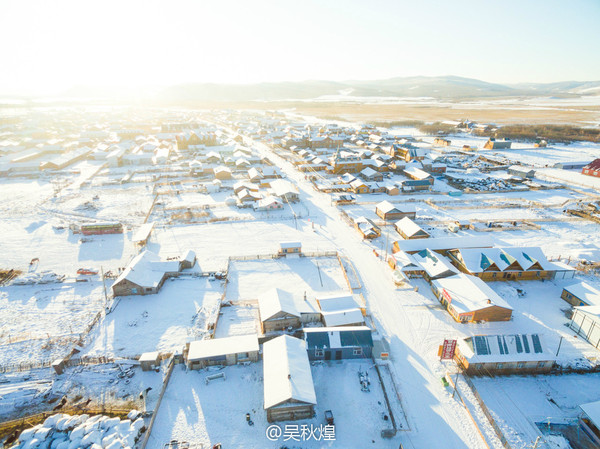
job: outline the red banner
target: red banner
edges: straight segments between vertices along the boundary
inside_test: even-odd
[[[455,351],[457,340],[444,340],[443,346],[442,349],[441,359],[453,359]]]

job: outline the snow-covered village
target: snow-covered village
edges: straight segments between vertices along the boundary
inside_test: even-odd
[[[0,449],[600,449],[600,57],[600,3],[590,0],[559,2],[509,0],[432,2],[402,0],[301,2],[270,0],[174,1],[0,0],[0,244]]]

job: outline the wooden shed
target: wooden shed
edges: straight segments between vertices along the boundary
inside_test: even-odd
[[[233,365],[244,362],[256,362],[259,358],[259,348],[258,337],[255,333],[248,335],[234,336],[222,338],[199,340],[191,342],[188,349],[186,362],[189,369],[200,369],[207,366],[218,365]]]
[[[142,353],[139,359],[140,366],[143,371],[149,371],[154,369],[160,366],[160,355],[158,351],[154,352],[150,352]]]
[[[396,206],[386,200],[376,205],[375,211],[378,216],[384,220],[399,220],[405,217],[408,217],[414,219],[416,216],[416,212],[414,206],[405,204]]]
[[[301,324],[301,315],[297,308],[291,293],[278,288],[274,288],[260,295],[258,299],[260,323],[263,334],[270,332],[284,330],[288,328],[300,328]]]

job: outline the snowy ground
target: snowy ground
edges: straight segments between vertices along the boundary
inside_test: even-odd
[[[244,261],[232,261],[230,265],[226,299],[235,301],[240,300],[258,299],[260,294],[274,288],[279,288],[290,292],[298,299],[302,299],[305,293],[308,298],[314,298],[315,294],[323,292],[335,292],[348,289],[342,270],[337,258],[333,257],[303,257],[299,258],[283,258],[268,260]]]
[[[224,306],[221,308],[220,315],[215,334],[215,338],[219,338],[238,335],[246,335],[256,333],[260,333],[258,306],[257,301],[253,304],[237,304],[230,306]]]
[[[374,372],[370,370],[371,390],[368,394],[361,391],[357,373],[359,369],[366,370],[371,364],[366,361],[346,361],[341,363],[321,364],[312,367],[317,403],[315,419],[278,423],[284,431],[286,424],[318,427],[324,423],[324,410],[332,410],[336,424],[335,441],[317,441],[313,438],[302,441],[285,440],[283,435],[275,441],[268,441],[265,433],[268,426],[263,404],[262,362],[244,366],[233,366],[225,368],[226,380],[215,380],[206,385],[204,380],[212,371],[185,371],[183,366],[175,368],[161,406],[147,447],[151,449],[162,449],[164,443],[174,439],[196,443],[202,443],[207,447],[220,442],[224,447],[249,448],[280,448],[283,444],[289,447],[316,448],[348,448],[361,447],[398,448],[401,436],[389,440],[381,439],[380,431],[391,426],[383,417],[387,412],[382,392]],[[250,427],[246,422],[245,414],[249,412],[254,425]]]
[[[85,349],[85,355],[129,358],[133,358],[145,352],[181,350],[187,341],[205,338],[208,333],[207,324],[215,321],[223,289],[219,281],[211,282],[204,278],[173,278],[166,281],[158,294],[141,296],[127,296],[118,298],[110,313],[103,318],[90,336],[90,344]]]

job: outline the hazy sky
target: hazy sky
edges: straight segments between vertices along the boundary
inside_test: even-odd
[[[410,1],[306,0],[291,1],[234,0],[93,1],[77,0],[0,0],[0,94],[42,93],[53,94],[75,85],[168,85],[186,82],[244,83],[262,81],[377,79],[399,76],[428,75],[456,75],[503,83],[522,82],[549,82],[567,80],[600,80],[600,0],[470,0]]]

